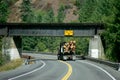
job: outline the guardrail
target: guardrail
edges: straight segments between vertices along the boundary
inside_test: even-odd
[[[77,56],[79,55],[75,56],[80,59],[85,59],[96,62],[102,64],[109,66],[119,71],[120,71],[120,63],[118,63],[107,61],[94,58],[86,56]]]
[[[25,59],[24,64],[26,65],[36,63],[37,60],[40,60],[38,59]]]
[[[30,53],[43,54],[52,55],[56,55],[58,53],[48,52],[42,52],[30,51],[22,51],[22,53]]]

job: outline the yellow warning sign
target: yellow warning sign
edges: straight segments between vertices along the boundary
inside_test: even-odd
[[[73,36],[73,32],[74,34],[73,30],[65,30],[64,32],[64,36]]]

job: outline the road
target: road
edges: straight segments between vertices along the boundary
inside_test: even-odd
[[[108,67],[107,69],[104,68],[94,63],[90,62],[86,60],[67,61],[58,61],[56,56],[54,55],[50,55],[34,54],[29,54],[37,58],[36,61],[36,63],[28,65],[23,65],[20,67],[14,70],[5,72],[0,72],[0,80],[120,80],[117,76],[113,76],[115,75],[119,75],[120,72],[112,73],[106,70],[108,69],[112,72],[115,72],[115,70],[112,70],[114,69]],[[106,67],[105,65],[104,67]]]

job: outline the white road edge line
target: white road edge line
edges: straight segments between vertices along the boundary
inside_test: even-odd
[[[108,72],[104,69],[94,64],[86,62],[78,61],[80,62],[88,64],[97,68],[101,70],[109,76],[112,80],[116,80],[115,77],[114,77]]]
[[[21,77],[32,73],[42,69],[46,64],[44,61],[40,61],[44,64],[42,66],[29,72],[25,73],[15,77],[8,79],[9,80],[13,80]]]

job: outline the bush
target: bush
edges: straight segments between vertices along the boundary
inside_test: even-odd
[[[0,51],[0,67],[3,63],[2,53]]]
[[[0,37],[0,64],[1,66],[3,61],[2,58],[2,37]]]
[[[10,61],[10,56],[6,54],[3,55],[2,52],[2,37],[0,35],[0,66]]]

